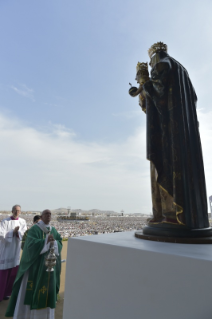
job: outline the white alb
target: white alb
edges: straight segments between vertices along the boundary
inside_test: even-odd
[[[0,270],[3,270],[15,267],[19,265],[20,261],[20,257],[21,243],[22,237],[27,229],[26,221],[24,219],[20,218],[16,220],[13,220],[9,217],[1,221],[0,226]],[[14,235],[13,232],[14,228],[16,227],[19,226],[18,236]]]

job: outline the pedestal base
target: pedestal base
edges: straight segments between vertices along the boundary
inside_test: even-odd
[[[135,238],[134,231],[103,235],[70,238],[68,244],[67,264],[66,269],[65,294],[63,319],[136,319],[140,318],[149,319],[211,319],[212,309],[212,245],[198,245],[176,244],[149,241]]]
[[[174,236],[170,236],[172,235],[167,236],[160,233],[160,235],[156,234],[158,233],[153,231],[155,230],[154,228],[151,234],[151,231],[146,233],[143,231],[139,231],[135,232],[135,237],[138,238],[146,240],[156,241],[158,242],[177,243],[197,244],[212,244],[212,236],[210,237],[198,237],[194,238],[191,236],[192,237],[187,236],[189,237],[178,236],[180,237]],[[148,227],[148,231],[149,229],[151,227]]]

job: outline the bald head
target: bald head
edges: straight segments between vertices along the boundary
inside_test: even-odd
[[[51,211],[48,209],[44,209],[46,210],[42,211],[41,215],[41,219],[45,224],[49,224],[49,223],[51,220]]]
[[[47,212],[51,214],[51,211],[48,209],[46,209],[41,212],[41,216]]]

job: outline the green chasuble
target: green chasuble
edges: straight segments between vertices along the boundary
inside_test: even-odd
[[[53,309],[56,305],[57,295],[59,291],[60,284],[61,262],[61,257],[60,255],[62,247],[62,239],[60,235],[53,226],[50,233],[52,234],[58,245],[58,253],[56,265],[53,272],[46,272],[45,259],[49,251],[40,255],[45,243],[46,233],[41,228],[36,225],[33,225],[28,232],[18,272],[13,286],[13,290],[7,310],[6,317],[13,317],[14,312],[19,291],[24,274],[28,271],[29,273],[25,296],[24,304],[29,305],[31,310],[49,307]]]

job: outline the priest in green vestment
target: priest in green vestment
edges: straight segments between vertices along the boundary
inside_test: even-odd
[[[14,285],[10,301],[6,313],[6,317],[12,317],[15,319],[36,319],[40,318],[45,319],[54,319],[54,310],[56,306],[57,296],[60,286],[61,260],[62,238],[55,228],[50,226],[51,214],[51,210],[43,210],[40,221],[30,228],[24,247],[21,261],[18,273]],[[45,260],[50,248],[50,244],[54,244],[54,250],[57,258],[55,267],[53,272],[46,272]]]

